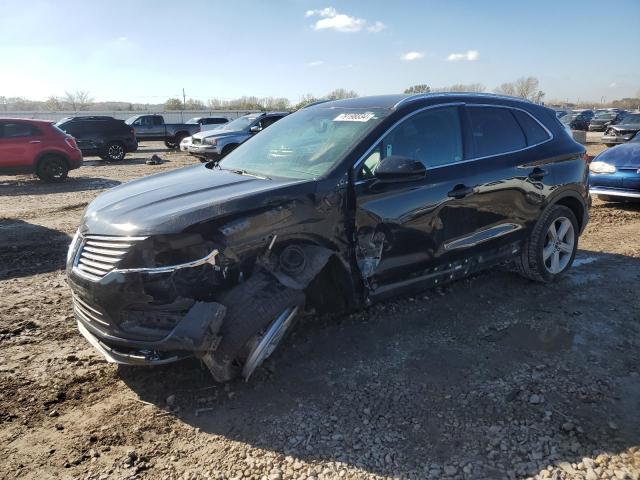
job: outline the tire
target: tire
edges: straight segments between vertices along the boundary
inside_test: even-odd
[[[64,181],[67,178],[69,169],[66,160],[59,156],[53,155],[49,155],[42,158],[38,163],[36,173],[40,180],[47,183],[56,183]]]
[[[577,251],[579,230],[577,220],[573,212],[567,207],[560,205],[554,205],[545,211],[534,228],[530,236],[526,241],[520,254],[516,261],[516,266],[519,273],[526,278],[540,282],[547,283],[555,281],[571,267]],[[559,240],[554,240],[551,234],[551,225],[553,225]],[[564,227],[566,231],[562,234]]]
[[[170,149],[175,149],[180,144],[176,144],[175,142],[168,141],[170,140],[165,140],[165,146]]]
[[[106,147],[105,156],[107,161],[118,162],[123,160],[126,154],[125,148],[123,144],[119,142],[109,142]]]
[[[257,272],[247,280],[222,295],[218,300],[227,307],[227,312],[220,330],[221,342],[210,357],[211,361],[206,362],[215,380],[219,382],[227,382],[242,375],[247,378],[271,352],[254,364],[250,372],[246,372],[247,363],[265,335],[282,314],[293,308],[293,316],[304,305],[304,295],[302,291],[288,288],[279,283],[276,279],[266,272]],[[290,330],[291,323],[286,330]]]
[[[222,151],[221,153],[221,157],[224,157],[230,153],[238,147],[238,144],[230,144],[226,146],[225,146]]]
[[[183,139],[187,137],[187,135],[183,134],[177,134],[175,138],[175,149],[179,149],[181,143]]]

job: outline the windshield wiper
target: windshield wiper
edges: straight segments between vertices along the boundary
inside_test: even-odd
[[[272,180],[271,177],[270,177],[253,172],[243,169],[231,169],[220,167],[218,167],[222,170],[227,170],[240,175],[251,176],[256,178],[268,180]]]

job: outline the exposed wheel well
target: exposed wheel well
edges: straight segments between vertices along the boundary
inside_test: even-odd
[[[568,207],[574,214],[578,222],[579,227],[579,231],[582,231],[583,227],[585,207],[583,203],[577,198],[572,196],[565,196],[558,200],[554,205],[562,205]]]
[[[48,158],[55,157],[62,159],[66,164],[68,168],[70,167],[69,160],[64,154],[57,152],[45,152],[41,154],[36,158],[34,168],[35,166],[35,170],[37,170],[42,161]]]

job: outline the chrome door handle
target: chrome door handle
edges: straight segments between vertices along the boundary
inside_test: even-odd
[[[33,140],[28,142],[31,144],[38,144],[42,142],[39,140]]]

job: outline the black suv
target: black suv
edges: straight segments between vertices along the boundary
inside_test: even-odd
[[[369,97],[320,103],[294,112],[244,143],[221,160],[140,179],[105,192],[89,205],[69,250],[67,268],[79,330],[110,361],[131,364],[159,365],[193,355],[203,360],[218,381],[250,375],[276,347],[305,305],[319,311],[342,311],[362,307],[382,299],[443,284],[500,263],[510,262],[527,278],[542,282],[553,282],[572,265],[580,234],[588,221],[588,168],[584,148],[569,136],[551,109],[513,98],[479,94],[428,94]]]
[[[125,157],[126,153],[135,152],[138,147],[133,127],[127,125],[124,121],[107,116],[81,116],[65,118],[59,121],[56,126],[76,139],[78,145],[84,156],[96,155],[104,160],[119,161]]]

